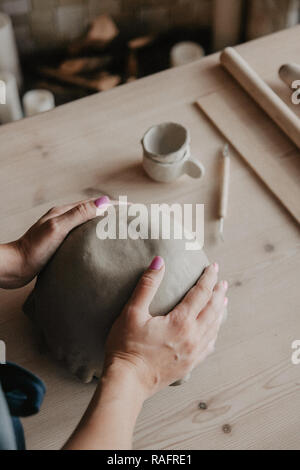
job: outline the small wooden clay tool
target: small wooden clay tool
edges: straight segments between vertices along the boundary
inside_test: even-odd
[[[220,197],[221,195],[220,202],[219,223],[220,223],[219,227],[220,235],[223,242],[224,240],[224,221],[227,215],[228,207],[229,188],[230,172],[230,165],[229,146],[230,145],[226,144],[223,149],[222,156],[223,154],[222,171],[223,171],[222,176],[222,183]]]

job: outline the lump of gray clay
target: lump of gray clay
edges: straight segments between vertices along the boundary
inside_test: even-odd
[[[100,377],[102,371],[106,338],[114,321],[121,312],[143,272],[150,264],[154,256],[159,255],[164,258],[166,269],[163,281],[150,307],[150,313],[154,315],[166,315],[195,283],[208,263],[207,257],[202,250],[186,251],[185,240],[164,240],[159,226],[159,239],[99,239],[96,235],[97,223],[102,219],[98,217],[72,231],[52,259],[38,277],[36,286],[24,305],[24,311],[33,321],[54,357],[65,362],[69,370],[87,384],[94,377]],[[129,216],[128,221],[122,222],[127,225],[131,220]],[[149,217],[147,221],[150,232]]]

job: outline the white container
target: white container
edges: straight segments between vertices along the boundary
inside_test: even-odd
[[[196,160],[192,158],[190,148],[190,136],[188,130],[180,124],[170,122],[151,127],[142,138],[142,144],[144,153],[143,160],[143,166],[147,174],[155,181],[167,183],[175,180],[181,176],[186,174],[193,178],[200,178],[204,175],[205,170],[202,164]]]
[[[189,41],[184,41],[186,42],[182,42],[175,44],[171,50],[170,57],[170,62],[172,67],[175,67],[191,63],[202,58],[205,54],[204,48],[197,43]]]
[[[10,17],[5,14],[0,12],[0,71],[10,72],[16,77],[17,83],[20,88],[22,80],[20,69],[19,61],[16,44],[14,33]]]
[[[21,119],[23,116],[19,94],[16,78],[12,73],[8,72],[0,72],[1,101],[0,104],[0,123],[4,124]]]
[[[55,101],[53,93],[47,90],[32,90],[27,92],[23,97],[23,104],[25,116],[28,117],[51,110],[55,107]]]

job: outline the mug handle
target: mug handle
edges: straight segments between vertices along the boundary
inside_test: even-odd
[[[185,163],[184,165],[183,172],[193,178],[199,178],[203,177],[205,173],[205,169],[203,165],[198,161],[193,158],[189,158]]]

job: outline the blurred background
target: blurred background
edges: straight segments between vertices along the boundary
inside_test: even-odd
[[[48,94],[25,94],[25,115],[31,115],[58,105],[129,82],[164,69],[189,63],[229,45],[234,45],[299,24],[300,0],[0,0],[0,82],[9,82],[12,90],[13,85],[6,73],[12,73],[16,78],[21,97],[30,90],[47,90]],[[2,116],[2,123],[19,118],[23,108],[15,114]]]

